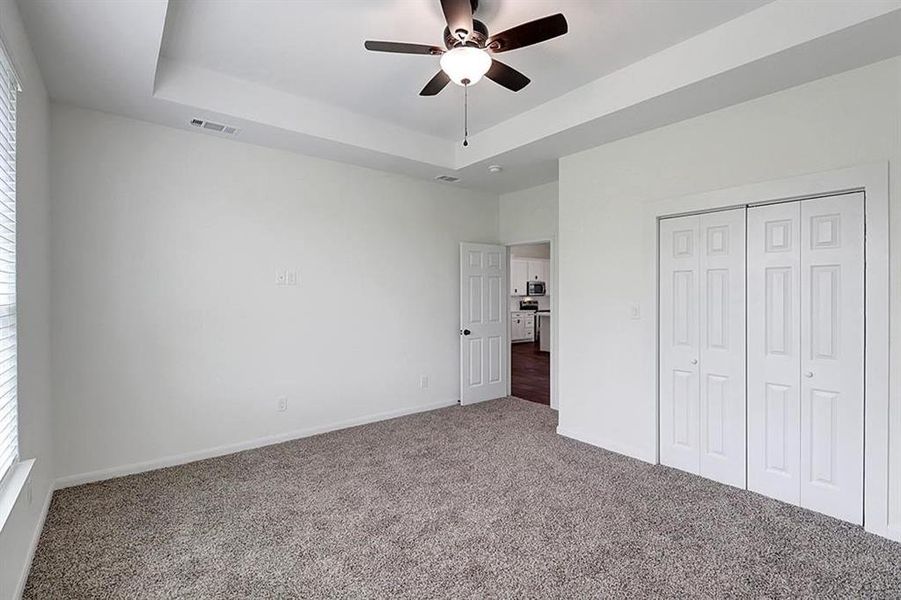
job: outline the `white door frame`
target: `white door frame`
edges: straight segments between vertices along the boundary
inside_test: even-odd
[[[652,431],[648,431],[659,464],[659,371],[658,238],[659,220],[665,217],[861,191],[865,193],[865,371],[864,526],[867,531],[901,542],[901,493],[890,511],[889,479],[892,475],[901,478],[901,468],[892,466],[896,473],[890,473],[889,454],[890,407],[889,368],[890,305],[889,270],[889,166],[887,161],[831,171],[736,187],[664,200],[650,204],[646,210],[646,223],[654,228],[654,235],[646,235],[646,255],[649,261],[648,303],[653,306],[653,325],[657,349],[655,356],[655,404]]]
[[[511,274],[511,247],[532,244],[541,244],[548,243],[550,247],[551,289],[552,293],[550,297],[551,323],[550,381],[550,407],[559,411],[559,403],[557,389],[557,372],[559,356],[558,351],[558,328],[556,324],[557,315],[558,281],[558,274],[556,248],[556,242],[554,237],[535,239],[503,243],[507,248],[507,273]],[[507,343],[506,354],[508,385],[507,394],[510,395],[512,391],[512,371],[510,343]],[[508,340],[512,340],[511,335],[509,289],[507,289],[506,317],[508,330]]]

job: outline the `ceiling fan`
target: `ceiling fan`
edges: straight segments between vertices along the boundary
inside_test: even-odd
[[[444,43],[446,48],[419,44],[379,41],[366,41],[364,47],[371,51],[439,56],[441,69],[425,86],[420,92],[420,96],[435,96],[451,81],[465,87],[473,85],[485,76],[511,91],[517,92],[530,83],[530,79],[515,69],[491,57],[492,55],[536,44],[566,34],[569,28],[563,14],[556,14],[522,24],[491,36],[486,25],[473,17],[478,5],[478,0],[440,0],[447,26],[444,30]]]

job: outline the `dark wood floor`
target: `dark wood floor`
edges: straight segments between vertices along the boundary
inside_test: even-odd
[[[511,362],[512,372],[511,383],[512,395],[527,400],[546,405],[550,405],[550,353],[540,351],[538,342],[530,343],[512,343]]]

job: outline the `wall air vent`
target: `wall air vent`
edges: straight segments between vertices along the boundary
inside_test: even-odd
[[[448,175],[440,175],[435,177],[435,180],[446,183],[454,183],[459,182],[460,178]]]
[[[217,133],[232,136],[236,135],[239,131],[237,128],[223,124],[195,118],[189,122],[192,126]]]

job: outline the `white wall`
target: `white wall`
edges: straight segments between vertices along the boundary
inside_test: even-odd
[[[48,135],[49,119],[47,95],[15,4],[12,0],[0,0],[0,36],[17,69],[23,90],[17,104],[17,217],[18,385],[19,436],[20,456],[36,460],[25,488],[0,532],[0,599],[13,598],[22,582],[50,494],[53,474],[50,413],[50,353],[49,320],[50,286],[48,162]]]
[[[264,438],[270,441],[372,418],[449,404],[459,399],[459,241],[496,241],[498,197],[404,177],[54,104],[52,111],[53,272],[54,296],[52,308],[55,420],[58,474],[68,483],[232,449]],[[297,269],[301,285],[279,288],[274,281],[279,268]],[[276,412],[277,397],[288,396],[288,411]],[[418,388],[422,374],[429,376],[429,389]]]
[[[649,255],[656,229],[645,210],[649,202],[689,194],[886,160],[891,161],[891,236],[901,236],[901,59],[893,59],[592,149],[560,160],[559,305],[561,429],[601,446],[650,461],[654,461],[655,337],[652,315],[653,278],[649,276],[655,257]],[[901,378],[891,381],[893,456],[901,456]],[[901,344],[901,277],[891,281],[891,346]],[[893,522],[901,524],[901,461],[893,460],[891,473]],[[901,244],[892,245],[892,274],[901,266]],[[630,320],[629,304],[641,302],[642,320]],[[895,351],[890,359],[894,371],[901,369],[901,356]]]
[[[557,236],[558,186],[557,181],[511,193],[500,195],[498,205],[498,233],[500,241],[505,244],[523,242],[549,240]]]

